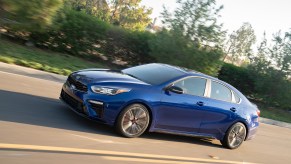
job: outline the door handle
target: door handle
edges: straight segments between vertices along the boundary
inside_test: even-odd
[[[204,104],[204,102],[200,101],[199,100],[196,104],[199,106],[203,106]]]
[[[233,107],[229,109],[233,112],[236,112],[237,109],[234,107]]]

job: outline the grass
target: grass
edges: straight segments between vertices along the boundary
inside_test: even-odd
[[[73,71],[86,68],[107,68],[106,64],[92,62],[84,60],[80,58],[75,57],[65,54],[42,50],[37,48],[32,47],[28,47],[10,42],[2,39],[0,42],[0,61],[6,63],[19,65],[36,69],[54,73],[64,75],[69,75]]]
[[[268,107],[265,105],[258,104],[258,106],[261,111],[261,115],[262,117],[271,119],[285,122],[291,123],[291,112],[286,110],[279,109],[270,107]]]

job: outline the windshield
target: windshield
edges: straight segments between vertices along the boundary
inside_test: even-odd
[[[122,72],[136,78],[140,80],[148,83],[154,85],[158,85],[166,82],[177,77],[184,75],[185,73],[174,68],[169,67],[161,64],[145,64],[147,65],[142,65],[122,70]]]

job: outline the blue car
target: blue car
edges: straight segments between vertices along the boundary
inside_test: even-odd
[[[244,95],[232,86],[216,78],[189,69],[163,64],[155,63],[137,66],[121,70],[97,69],[87,69],[74,72],[70,75],[62,88],[60,99],[79,115],[115,127],[118,133],[126,137],[137,137],[141,135],[146,131],[168,133],[182,135],[204,137],[212,138],[220,140],[223,146],[230,149],[234,149],[240,146],[243,141],[253,138],[259,126],[259,116],[260,112],[255,105],[250,102]]]

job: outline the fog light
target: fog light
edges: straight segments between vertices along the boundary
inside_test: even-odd
[[[94,100],[90,100],[87,102],[93,103],[91,104],[103,105],[103,102],[98,101]]]

